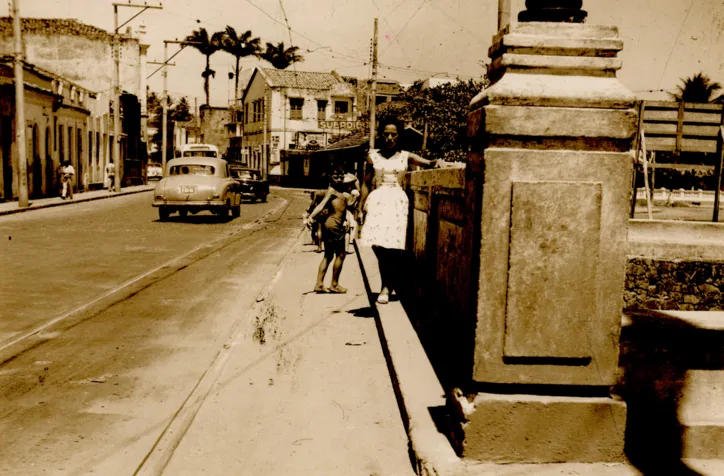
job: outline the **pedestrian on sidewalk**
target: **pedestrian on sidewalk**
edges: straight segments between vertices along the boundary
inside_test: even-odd
[[[347,182],[352,184],[350,194],[354,197],[354,201],[348,208],[346,219],[348,226],[348,231],[345,237],[345,248],[346,254],[352,254],[352,240],[357,239],[358,223],[356,217],[358,213],[358,199],[360,196],[360,182],[354,174],[346,173],[344,180]]]
[[[322,239],[324,243],[324,253],[318,269],[318,273],[314,291],[318,293],[346,293],[347,289],[338,284],[346,253],[346,235],[348,231],[347,213],[350,206],[354,204],[356,197],[351,193],[355,182],[345,178],[344,171],[340,166],[334,171],[330,185],[321,203],[315,208],[307,219],[307,223],[314,220],[316,216],[326,209],[328,210],[328,215],[322,227]],[[324,279],[329,266],[334,261],[331,284],[329,288],[324,287]]]
[[[66,161],[61,170],[62,187],[61,198],[66,199],[66,198],[73,199],[73,181],[75,174],[75,170],[70,161]]]
[[[404,129],[404,124],[394,116],[389,116],[379,122],[377,134],[382,147],[378,149],[371,149],[368,154],[361,191],[360,207],[362,211],[361,222],[361,245],[371,246],[378,260],[381,280],[381,289],[377,299],[378,304],[387,304],[391,293],[399,281],[397,274],[403,267],[407,233],[409,200],[403,188],[403,181],[411,165],[429,168],[437,165],[437,161],[430,161],[402,149],[399,140],[399,135]]]
[[[316,216],[314,220],[306,221],[317,206],[322,202],[326,195],[325,191],[319,190],[310,193],[311,202],[303,217],[311,231],[312,243],[317,246],[315,252],[320,253],[323,251],[322,243],[322,230],[323,224],[327,217],[327,212],[324,210]]]
[[[110,193],[114,190],[115,172],[115,166],[113,160],[114,159],[110,159],[108,163],[105,167],[105,173],[107,184],[107,188]]]

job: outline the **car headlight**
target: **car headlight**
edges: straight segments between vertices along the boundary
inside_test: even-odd
[[[221,194],[218,192],[216,190],[213,194],[213,198],[218,198],[216,199],[220,198]]]

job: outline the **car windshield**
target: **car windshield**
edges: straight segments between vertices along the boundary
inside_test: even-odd
[[[244,170],[238,170],[233,172],[234,176],[238,179],[245,180],[256,180],[258,176],[254,173],[250,171]]]
[[[189,151],[184,151],[183,153],[183,157],[217,157],[217,155],[215,151],[211,150],[193,150]]]
[[[171,166],[170,175],[214,175],[215,171],[215,167],[210,165],[200,164],[189,164],[185,165],[176,165],[172,167]]]

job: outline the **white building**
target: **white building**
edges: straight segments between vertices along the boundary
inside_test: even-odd
[[[431,77],[426,79],[423,83],[422,88],[423,90],[436,87],[441,86],[445,84],[455,84],[459,82],[459,80],[455,78],[448,78],[450,77],[442,78]]]
[[[280,163],[280,149],[309,149],[325,147],[332,136],[345,135],[362,127],[358,117],[356,88],[347,82],[335,72],[310,72],[256,67],[244,91],[242,98],[242,118],[243,126],[242,159],[248,166],[260,169],[265,175],[272,168]]]

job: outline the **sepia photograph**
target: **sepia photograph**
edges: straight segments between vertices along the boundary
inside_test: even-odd
[[[724,196],[724,0],[8,0],[0,6],[0,476],[724,476]]]

